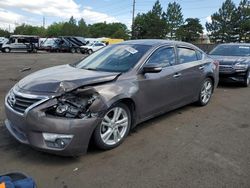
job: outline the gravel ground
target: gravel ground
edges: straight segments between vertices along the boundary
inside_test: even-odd
[[[39,187],[47,188],[54,187],[70,188],[85,187],[138,187],[147,188],[160,187],[197,188],[215,187],[250,188],[250,123],[249,119],[250,105],[250,88],[243,88],[232,85],[221,85],[215,92],[210,104],[203,108],[190,105],[166,114],[141,124],[132,132],[121,146],[113,150],[104,152],[91,147],[87,155],[76,158],[68,158],[51,155],[36,151],[27,146],[20,144],[10,137],[3,125],[5,117],[3,105],[6,92],[19,80],[28,74],[37,70],[52,66],[74,62],[82,58],[82,54],[74,54],[40,53],[34,54],[18,53],[0,54],[0,166],[0,174],[12,171],[21,171],[31,175],[36,181]],[[23,72],[19,71],[27,68],[32,68]]]

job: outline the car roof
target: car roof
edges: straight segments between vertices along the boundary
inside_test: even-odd
[[[138,40],[131,40],[125,41],[121,43],[118,44],[131,44],[144,45],[148,45],[154,47],[155,47],[166,44],[167,45],[180,45],[180,46],[182,45],[190,47],[197,49],[198,49],[197,47],[192,44],[184,42],[178,41],[169,40],[159,39],[142,39]]]
[[[231,46],[229,45],[233,46],[237,46],[235,45],[239,46],[237,45],[246,46],[250,46],[250,43],[224,43],[222,44],[218,44],[221,46]]]

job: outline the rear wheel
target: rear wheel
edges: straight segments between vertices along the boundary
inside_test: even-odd
[[[88,50],[88,53],[89,55],[93,53],[93,50],[89,49],[91,50]]]
[[[76,49],[75,48],[71,48],[70,52],[71,50],[71,53],[75,53],[76,51]]]
[[[77,53],[81,53],[81,52],[80,48],[77,48],[76,51]]]
[[[249,71],[248,71],[244,80],[243,85],[244,87],[248,87],[250,82],[249,73]]]
[[[201,88],[199,96],[199,100],[197,101],[198,105],[203,106],[207,105],[209,102],[211,98],[213,91],[213,83],[211,79],[210,78],[206,78],[203,82]]]
[[[8,53],[12,50],[10,48],[4,48],[4,52]]]
[[[116,147],[120,145],[124,140],[128,134],[130,129],[131,123],[131,113],[129,109],[126,105],[122,103],[118,103],[118,104],[113,105],[105,114],[102,121],[97,127],[94,132],[94,140],[98,148],[106,150],[115,148]]]

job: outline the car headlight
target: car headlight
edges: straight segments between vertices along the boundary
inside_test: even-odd
[[[248,64],[244,63],[236,63],[233,67],[235,68],[233,69],[240,70],[244,70],[248,69]]]
[[[90,117],[91,115],[91,111],[90,113],[89,108],[96,99],[98,97],[97,94],[88,95],[84,96],[80,96],[75,93],[67,93],[57,98],[57,104],[47,110],[47,114],[61,117],[72,118],[78,118],[82,119],[83,118]]]

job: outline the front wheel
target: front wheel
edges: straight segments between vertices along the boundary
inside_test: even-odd
[[[97,127],[94,132],[94,140],[97,147],[101,149],[107,150],[112,149],[120,145],[124,140],[128,134],[130,129],[131,123],[131,113],[129,109],[126,105],[122,103],[118,103],[118,104],[113,105],[105,114],[102,121]]]
[[[213,91],[213,83],[211,79],[210,78],[206,78],[203,82],[201,88],[198,101],[197,100],[198,105],[203,106],[207,105],[209,102],[211,98]]]
[[[244,87],[248,87],[250,82],[249,73],[249,71],[248,71],[244,80],[243,85]]]
[[[4,48],[4,52],[7,53],[8,53],[12,50],[9,48]]]

